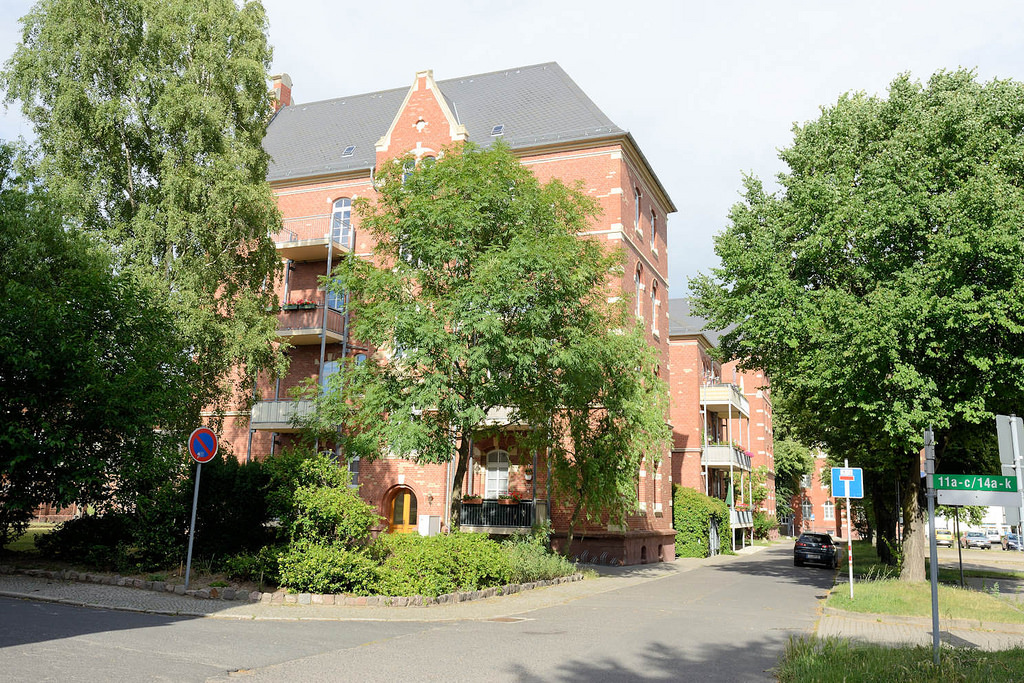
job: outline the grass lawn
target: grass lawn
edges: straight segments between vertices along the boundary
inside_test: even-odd
[[[896,579],[854,582],[854,601],[850,600],[848,590],[833,590],[827,602],[827,606],[854,612],[931,617],[931,587],[929,582],[906,583]],[[942,618],[974,619],[987,622],[1024,623],[1024,612],[1007,601],[984,592],[940,584],[938,588],[939,613]]]
[[[1021,673],[1024,669],[1024,649],[989,652],[967,649],[941,648],[939,668],[933,665],[933,650],[929,647],[890,647],[857,643],[835,639],[793,638],[788,645],[782,662],[775,673],[782,683],[829,682],[844,683],[891,682],[910,683],[943,681],[952,683],[982,681],[989,683],[1008,683],[1021,680]]]
[[[854,600],[850,601],[848,589],[834,590],[829,597],[827,606],[855,612],[931,617],[930,581],[911,584],[900,582],[895,568],[885,566],[880,562],[875,548],[868,541],[854,541]],[[939,568],[939,602],[940,618],[958,618],[1009,623],[1024,623],[1024,612],[1012,603],[988,592],[959,588],[959,569]],[[1021,572],[1009,571],[964,570],[965,576],[988,578],[1021,578]],[[840,577],[846,576],[846,556],[844,552],[839,572]]]
[[[34,541],[37,536],[47,534],[56,526],[51,524],[43,525],[31,525],[24,535],[4,546],[4,550],[17,553],[32,553],[36,552]]]

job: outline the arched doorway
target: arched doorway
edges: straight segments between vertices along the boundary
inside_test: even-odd
[[[417,530],[417,499],[412,490],[406,487],[399,487],[392,492],[385,507],[388,517],[388,533],[410,533]]]

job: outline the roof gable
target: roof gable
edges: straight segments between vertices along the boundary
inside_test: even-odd
[[[386,133],[375,144],[377,155],[398,156],[413,150],[417,158],[426,155],[435,155],[447,144],[468,139],[467,128],[458,122],[447,100],[441,93],[431,70],[417,73],[414,81]],[[390,149],[393,141],[399,144],[397,149]]]

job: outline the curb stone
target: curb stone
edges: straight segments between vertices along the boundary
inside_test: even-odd
[[[279,590],[273,593],[216,587],[186,591],[184,585],[124,577],[118,575],[102,575],[65,570],[53,571],[38,569],[21,569],[8,565],[0,565],[0,574],[18,574],[57,581],[67,581],[124,587],[153,592],[164,592],[205,600],[235,601],[268,604],[282,604],[386,607],[425,607],[480,600],[498,596],[506,596],[533,589],[583,580],[583,573],[522,584],[512,584],[471,591],[459,591],[434,597],[420,596],[353,596],[338,594],[289,593],[285,590]]]

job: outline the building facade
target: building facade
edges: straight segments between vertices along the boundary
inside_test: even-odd
[[[374,197],[374,172],[390,160],[412,155],[416,163],[440,156],[446,147],[469,141],[486,148],[500,139],[542,183],[557,177],[570,186],[578,182],[599,205],[602,213],[581,237],[600,240],[626,254],[625,274],[611,287],[630,297],[647,332],[648,341],[661,355],[660,371],[668,374],[669,358],[667,298],[667,215],[676,209],[631,135],[610,121],[556,63],[550,63],[436,82],[431,71],[417,72],[411,86],[306,104],[292,102],[292,81],[284,74],[273,79],[279,105],[264,142],[272,160],[268,176],[283,218],[281,229],[273,238],[285,268],[276,289],[282,305],[278,317],[278,337],[288,342],[289,374],[279,379],[261,377],[251,411],[240,408],[227,416],[222,441],[242,460],[264,459],[297,439],[292,419],[311,410],[311,402],[295,398],[297,389],[310,383],[324,384],[343,358],[359,359],[375,351],[348,335],[344,301],[320,289],[319,282],[345,254],[375,260],[375,245],[351,208],[353,200]],[[549,518],[556,543],[564,541],[569,511],[550,498],[543,454],[520,452],[512,429],[473,444],[473,461],[462,489],[482,496],[480,504],[462,505],[461,528],[497,534],[519,531]],[[454,464],[424,465],[386,455],[371,462],[346,462],[363,498],[377,507],[383,521],[379,532],[435,532],[447,521]],[[665,452],[656,471],[641,471],[638,486],[640,506],[623,527],[602,523],[579,529],[569,554],[631,564],[675,557],[670,507],[670,454]],[[497,496],[512,492],[524,499],[512,505],[500,503]]]
[[[669,303],[669,323],[671,422],[673,427],[672,478],[673,482],[730,502],[734,544],[744,544],[753,533],[752,474],[763,466],[767,493],[759,509],[769,515],[776,514],[771,402],[769,383],[763,372],[740,370],[736,361],[723,364],[713,358],[711,351],[718,343],[719,333],[705,329],[707,321],[690,313],[688,299],[671,299]]]

